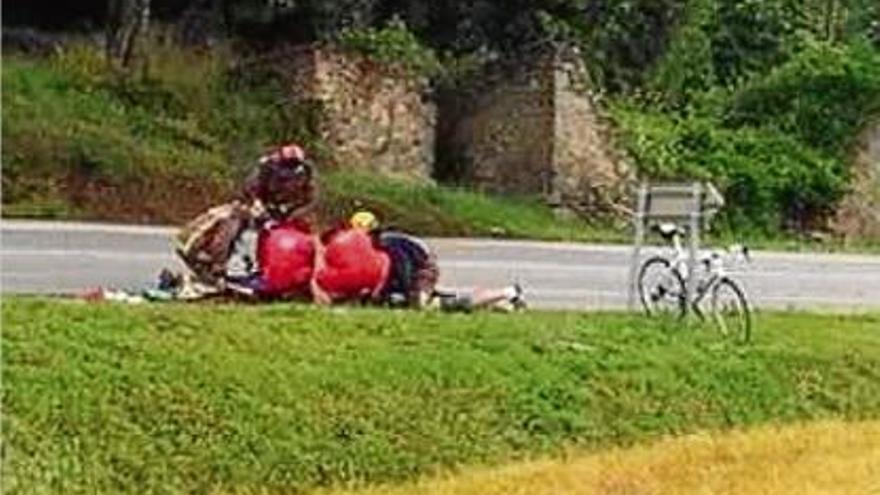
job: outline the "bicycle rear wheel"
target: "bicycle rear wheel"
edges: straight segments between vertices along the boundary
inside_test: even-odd
[[[668,259],[658,256],[650,258],[643,263],[640,269],[638,279],[638,290],[643,307],[648,315],[659,315],[663,314],[672,316],[683,317],[686,311],[686,294],[685,283],[681,276],[671,265]]]
[[[751,339],[752,327],[752,319],[751,310],[743,289],[732,279],[725,277],[719,280],[712,289],[711,306],[711,313],[721,334],[738,342],[745,343]]]

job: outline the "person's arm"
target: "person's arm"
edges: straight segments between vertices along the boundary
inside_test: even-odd
[[[294,207],[286,216],[289,218],[301,218],[311,213],[317,205],[318,201],[318,190],[315,184],[310,184],[305,188],[304,192],[307,197],[306,201],[304,204]]]

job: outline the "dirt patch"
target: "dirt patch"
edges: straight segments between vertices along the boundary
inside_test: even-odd
[[[76,174],[70,174],[65,178],[62,192],[67,203],[71,205],[79,217],[91,220],[103,220],[133,223],[168,224],[179,224],[188,220],[209,207],[224,201],[231,197],[233,190],[232,183],[196,177],[162,175],[152,174],[144,177],[123,180],[103,178],[86,177]]]
[[[111,176],[80,166],[60,170],[48,170],[44,167],[35,166],[28,168],[20,167],[3,170],[3,216],[16,216],[120,222],[142,224],[178,224],[190,219],[208,207],[229,199],[235,189],[232,181],[224,177],[151,171],[135,177],[127,175]]]
[[[234,195],[236,186],[232,181],[182,175],[167,175],[152,173],[139,178],[114,178],[90,174],[77,169],[61,176],[33,172],[29,174],[4,174],[4,215],[44,218],[55,218],[140,224],[182,225],[207,209],[230,200]],[[367,208],[384,217],[393,217],[401,206],[368,196],[350,197],[322,183],[319,204],[313,221],[325,226],[347,216],[356,210]],[[465,232],[466,226],[447,218],[439,211],[434,215],[426,215],[427,227],[448,228],[455,232]]]

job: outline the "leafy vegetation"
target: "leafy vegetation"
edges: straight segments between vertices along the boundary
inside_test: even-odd
[[[502,462],[571,447],[592,448],[623,444],[701,429],[723,429],[764,423],[822,418],[868,419],[880,416],[880,340],[876,331],[879,316],[762,315],[755,342],[746,348],[726,344],[711,329],[620,314],[539,313],[516,315],[481,314],[465,316],[343,308],[331,310],[300,306],[249,307],[170,305],[131,307],[33,299],[5,299],[2,310],[4,473],[4,489],[11,493],[176,492],[301,490],[321,486],[409,479],[439,469],[465,464]]]
[[[646,176],[657,178],[700,178],[719,182],[732,205],[725,213],[725,228],[765,232],[821,230],[850,185],[849,157],[858,132],[880,113],[880,51],[866,19],[877,17],[876,8],[863,2],[816,2],[805,0],[761,2],[700,0],[692,3],[662,59],[652,69],[650,78],[639,90],[618,98],[614,112],[622,128],[623,141]]]
[[[787,63],[773,70],[765,77],[756,79],[746,84],[733,95],[724,112],[723,119],[725,126],[735,128],[750,127],[792,136],[803,144],[832,157],[845,158],[852,141],[868,120],[880,114],[880,51],[861,43],[847,46],[818,44],[805,49]]]
[[[623,143],[637,159],[644,174],[661,179],[699,178],[719,182],[732,206],[725,211],[727,227],[772,232],[784,227],[796,230],[819,228],[849,187],[849,150],[858,132],[880,109],[880,51],[862,44],[843,46],[816,44],[802,51],[765,76],[757,77],[735,89],[701,88],[694,92],[678,91],[674,100],[685,107],[672,111],[662,109],[670,100],[658,106],[630,100],[619,102],[613,111],[623,130]]]
[[[341,46],[364,54],[380,62],[388,64],[399,65],[419,75],[431,76],[438,75],[442,69],[440,62],[434,52],[422,44],[418,39],[399,18],[394,18],[386,25],[379,29],[374,28],[356,29],[351,28],[342,30],[338,37],[338,41]]]
[[[660,113],[653,113],[621,107],[615,110],[617,117],[627,129],[624,142],[633,154],[640,157],[641,167],[647,175],[663,180],[703,179],[713,181],[723,189],[730,206],[722,211],[722,229],[746,231],[751,229],[753,234],[770,234],[792,220],[800,223],[788,226],[802,230],[811,226],[806,222],[827,211],[842,194],[846,186],[846,172],[841,163],[824,156],[783,134],[751,129],[727,129],[706,118],[676,118]]]

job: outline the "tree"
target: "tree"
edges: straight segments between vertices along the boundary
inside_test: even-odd
[[[129,68],[132,64],[138,43],[148,28],[150,17],[150,8],[151,0],[109,0],[107,12],[106,27],[106,54],[109,61],[118,67],[125,69]]]

